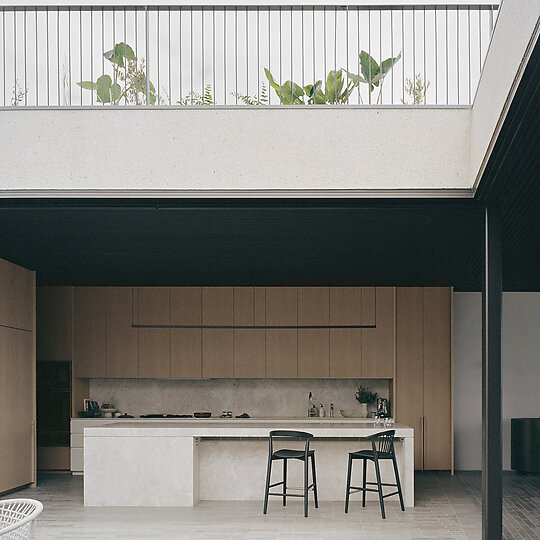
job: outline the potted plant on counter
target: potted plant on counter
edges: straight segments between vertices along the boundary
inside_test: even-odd
[[[368,404],[374,403],[377,397],[377,393],[373,393],[366,387],[359,385],[355,396],[357,400],[360,404],[361,412],[360,416],[365,418],[369,415],[367,410]]]

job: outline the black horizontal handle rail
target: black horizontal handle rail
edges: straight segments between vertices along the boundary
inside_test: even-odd
[[[305,329],[333,329],[331,328],[342,329],[369,328],[376,328],[376,325],[258,325],[256,326],[250,325],[175,325],[171,324],[167,325],[162,324],[154,325],[132,324],[132,328],[169,328],[214,329]]]

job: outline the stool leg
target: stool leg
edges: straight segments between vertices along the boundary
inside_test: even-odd
[[[351,475],[352,463],[352,457],[353,456],[349,455],[348,468],[347,477],[346,494],[345,509],[345,513],[348,513],[349,504],[350,492]]]
[[[311,455],[312,472],[312,476],[313,486],[314,496],[315,508],[318,508],[318,496],[317,487],[316,472],[314,455],[315,454]]]
[[[393,455],[392,458],[395,476],[400,502],[401,507],[402,511],[405,511],[402,493],[401,486],[398,469],[395,455]]]
[[[385,512],[383,494],[381,480],[379,464],[378,460],[375,456],[374,464],[375,464],[376,477],[378,486],[379,498],[380,505],[382,518],[385,519]]]
[[[307,519],[308,515],[308,458],[304,459],[304,514]]]
[[[272,461],[271,456],[269,456],[267,468],[266,482],[265,493],[264,503],[263,510],[263,514],[267,514],[268,499],[270,480],[271,475]]]
[[[363,483],[362,502],[362,506],[365,507],[366,499],[366,485],[367,477],[366,479],[367,473],[367,459],[363,459]]]
[[[283,506],[286,506],[286,500],[287,480],[287,459],[283,459]]]

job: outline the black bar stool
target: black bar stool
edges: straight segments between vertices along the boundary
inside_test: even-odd
[[[314,451],[309,449],[310,440],[314,435],[305,432],[284,430],[274,430],[269,433],[269,450],[264,504],[263,513],[267,514],[268,498],[269,495],[283,497],[283,506],[286,506],[286,497],[304,497],[304,515],[308,518],[308,494],[309,490],[313,490],[314,496],[315,508],[318,508],[318,501]],[[290,459],[296,459],[304,462],[304,479],[303,494],[293,494],[287,493],[287,461]],[[273,452],[273,439],[277,437],[282,438],[296,439],[305,440],[305,446],[304,450],[297,450],[283,449]],[[274,460],[283,460],[283,481],[271,484],[270,483],[272,464]],[[308,458],[311,458],[312,478],[312,484],[308,484]],[[274,487],[279,485],[283,485],[283,491],[280,493],[269,493],[270,488]]]
[[[395,454],[394,443],[395,430],[389,430],[381,432],[366,438],[372,442],[372,450],[363,450],[349,453],[346,500],[345,505],[345,513],[348,512],[350,494],[362,491],[362,506],[365,507],[366,491],[378,492],[382,518],[385,519],[384,498],[398,494],[400,501],[402,511],[405,511],[399,475]],[[396,483],[394,484],[381,482],[379,460],[392,460]],[[352,464],[355,459],[363,459],[363,487],[355,487],[350,485],[351,480]],[[369,460],[374,462],[377,482],[366,482],[367,462]],[[397,487],[397,491],[384,495],[383,492],[383,486],[388,486]],[[376,485],[378,489],[368,488],[365,485]]]

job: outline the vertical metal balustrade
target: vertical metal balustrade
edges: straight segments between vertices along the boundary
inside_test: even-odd
[[[3,7],[1,11],[0,107],[142,107],[325,105],[359,106],[428,105],[471,105],[477,87],[498,9],[498,4],[465,4],[461,5],[410,5],[378,7],[361,5],[291,6],[143,6],[41,6]],[[310,85],[318,85],[317,98],[310,95]],[[274,88],[270,82],[267,73],[273,75]]]

